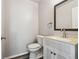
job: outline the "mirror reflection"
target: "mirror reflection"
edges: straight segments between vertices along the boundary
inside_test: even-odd
[[[56,7],[56,28],[59,29],[63,28],[68,29],[77,29],[78,27],[78,13],[77,15],[78,11],[78,0],[69,0],[65,2]]]

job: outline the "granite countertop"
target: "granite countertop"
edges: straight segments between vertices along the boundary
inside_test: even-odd
[[[65,38],[58,36],[45,36],[45,38],[47,38],[59,41],[67,43],[74,45],[78,44],[78,38],[76,37],[71,37],[67,38],[69,37]]]

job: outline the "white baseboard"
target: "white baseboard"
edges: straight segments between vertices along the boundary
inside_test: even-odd
[[[29,53],[30,52],[25,52],[20,54],[19,54],[7,57],[3,58],[6,59],[10,59],[18,57]]]

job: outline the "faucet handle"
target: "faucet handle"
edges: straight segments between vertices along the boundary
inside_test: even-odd
[[[67,38],[66,37],[66,31],[67,30],[63,29],[63,37]]]
[[[66,32],[65,28],[61,28],[61,32],[63,32],[63,35],[61,36],[66,37]]]
[[[62,27],[61,29],[61,33],[63,31]]]

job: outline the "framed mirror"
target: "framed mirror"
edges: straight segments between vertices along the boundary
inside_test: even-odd
[[[54,30],[60,31],[60,30],[64,28],[66,31],[78,31],[78,0],[64,0],[60,2],[54,6]]]

